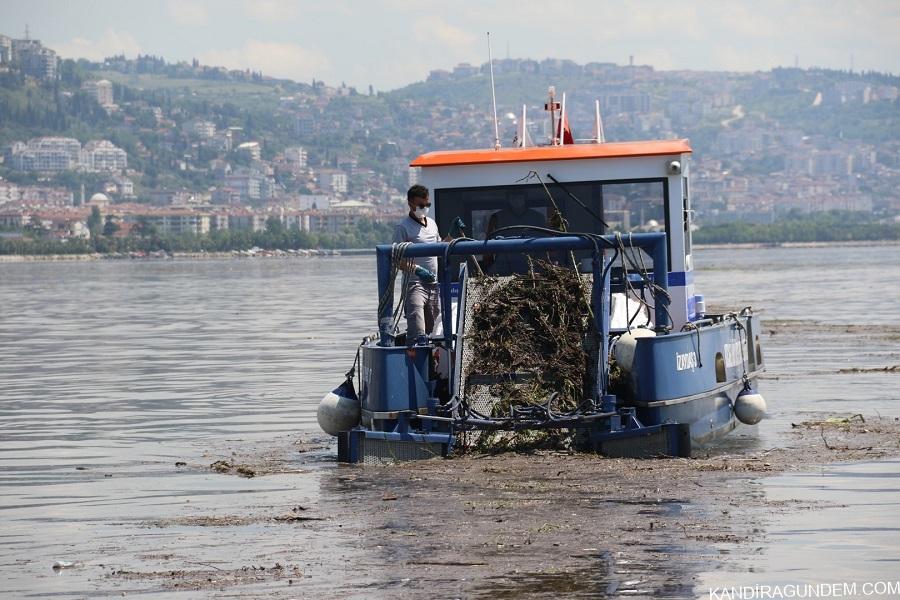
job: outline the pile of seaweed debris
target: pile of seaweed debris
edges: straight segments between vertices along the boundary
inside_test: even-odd
[[[556,415],[577,409],[590,394],[589,360],[595,346],[588,294],[589,285],[572,269],[541,260],[529,261],[529,273],[502,278],[484,276],[472,282],[483,291],[482,300],[473,307],[473,323],[466,340],[474,351],[468,374],[484,375],[502,380],[490,386],[490,396],[496,398],[490,417],[508,417],[517,408],[536,405],[547,406],[551,395],[556,393],[549,407]],[[535,431],[500,432],[476,436],[475,449],[489,451],[567,446],[571,438],[565,431]]]

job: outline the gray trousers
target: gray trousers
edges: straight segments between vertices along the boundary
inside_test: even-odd
[[[407,322],[407,345],[414,345],[419,336],[431,333],[440,313],[439,284],[426,284],[415,279],[409,285],[404,305]]]

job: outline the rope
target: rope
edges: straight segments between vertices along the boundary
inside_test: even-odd
[[[744,336],[746,332],[744,325],[740,322],[738,313],[731,312],[725,315],[726,319],[732,319],[739,331],[739,341],[741,349],[742,369],[743,370],[742,379],[745,385],[745,388],[749,387],[749,378],[747,372],[747,364],[748,360],[746,354],[747,350]],[[749,307],[747,307],[741,311],[741,316],[746,316],[745,313]]]
[[[697,336],[696,349],[696,354],[698,362],[698,367],[703,368],[701,350],[700,346],[701,342],[701,330],[699,326],[692,322],[686,322],[682,327],[682,331],[696,331]]]
[[[389,283],[380,299],[377,312],[379,320],[383,311],[391,300],[395,285],[397,275],[400,270],[407,247],[411,244],[410,241],[392,244],[391,255],[391,269],[389,277]],[[404,299],[408,290],[409,284],[409,279],[408,275],[405,271],[401,286],[402,290],[401,298],[392,316],[392,323],[390,333],[396,332],[400,317]]]
[[[655,310],[655,307],[658,302],[657,294],[664,296],[668,301],[663,307],[671,323],[675,322],[668,307],[671,302],[671,296],[667,291],[650,279],[646,267],[643,263],[643,256],[638,248],[641,265],[639,266],[635,263],[631,256],[627,254],[621,233],[616,232],[616,239],[622,254],[623,268],[625,272],[626,294],[626,309],[627,311],[628,291],[633,289],[627,277],[627,269],[624,263],[625,259],[630,263],[632,268],[639,273],[645,286],[649,287],[654,300],[654,306],[651,307],[644,299],[639,297],[635,294],[636,299],[650,310]],[[629,247],[634,251],[634,247],[629,235]],[[659,268],[656,264],[653,269]],[[666,269],[665,264],[661,268]]]

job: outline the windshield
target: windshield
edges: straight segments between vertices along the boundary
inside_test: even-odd
[[[448,231],[456,217],[461,217],[468,226],[466,236],[480,240],[493,236],[541,236],[538,227],[559,230],[558,210],[566,222],[568,231],[600,234],[667,231],[666,217],[668,200],[665,179],[622,181],[595,181],[554,183],[548,176],[544,181],[546,188],[540,183],[498,187],[472,188],[448,188],[435,190],[436,220],[442,234]],[[509,263],[506,270],[521,271],[522,264]],[[587,251],[579,254],[579,259],[589,256]],[[521,226],[526,228],[509,229]]]

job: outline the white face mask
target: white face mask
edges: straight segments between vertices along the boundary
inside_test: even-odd
[[[416,217],[421,219],[426,217],[427,216],[429,212],[429,208],[427,207],[420,207],[415,209],[414,213]]]

